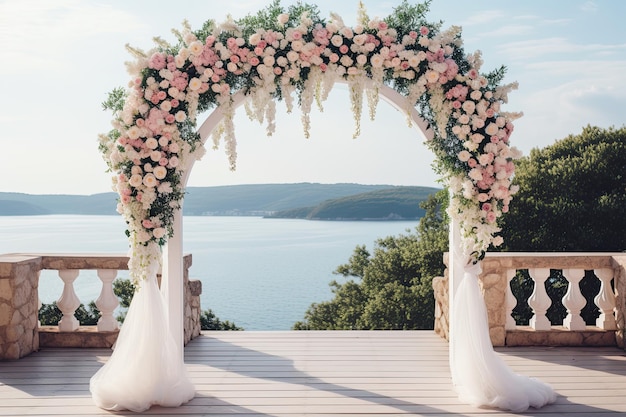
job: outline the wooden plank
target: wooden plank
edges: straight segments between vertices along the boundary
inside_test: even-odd
[[[279,417],[318,416],[390,417],[411,414],[437,416],[465,415],[475,417],[516,415],[497,410],[479,409],[460,403],[451,385],[447,343],[430,332],[337,331],[329,332],[288,332],[210,332],[191,342],[185,350],[187,368],[196,388],[196,397],[183,407],[173,409],[154,407],[141,416],[181,415],[185,416],[270,415]],[[575,415],[613,417],[626,412],[626,358],[623,351],[613,348],[516,348],[497,348],[498,353],[516,372],[538,377],[554,386],[559,395],[557,402],[540,410],[530,410],[531,415],[546,416]],[[0,416],[111,416],[93,405],[88,389],[88,380],[106,361],[111,352],[107,349],[46,349],[20,360],[0,363]]]

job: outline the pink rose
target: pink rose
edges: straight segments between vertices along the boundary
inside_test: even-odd
[[[429,28],[424,26],[421,26],[419,30],[419,33],[423,36],[424,36],[428,35],[429,31]]]
[[[142,222],[142,226],[145,228],[151,228],[153,227],[153,223],[148,219],[144,219]]]

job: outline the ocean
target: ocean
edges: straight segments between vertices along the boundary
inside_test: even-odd
[[[365,245],[371,251],[377,238],[407,233],[414,230],[418,221],[317,221],[286,219],[266,219],[258,217],[186,216],[184,220],[183,242],[184,252],[194,256],[189,277],[202,281],[203,291],[201,298],[202,309],[210,309],[222,320],[228,320],[247,330],[289,330],[296,321],[303,320],[305,312],[311,304],[332,299],[332,293],[328,284],[333,280],[342,281],[342,277],[332,273],[339,265],[347,263],[356,245]],[[127,253],[128,246],[124,232],[125,224],[121,216],[51,215],[47,216],[0,216],[0,253]],[[84,304],[98,297],[101,285],[94,271],[83,271],[75,283],[75,291]],[[40,300],[49,303],[59,298],[63,284],[56,271],[42,271],[40,279]],[[119,277],[128,278],[127,271],[120,271]]]

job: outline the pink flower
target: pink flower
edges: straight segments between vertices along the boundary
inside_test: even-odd
[[[424,36],[428,35],[429,31],[429,28],[424,26],[421,26],[419,30],[419,33],[423,36]]]
[[[250,58],[249,63],[253,66],[258,66],[260,62],[258,58],[254,56]]]
[[[485,202],[482,205],[482,210],[486,211],[490,211],[492,210],[492,206],[491,203]]]
[[[477,166],[477,161],[475,159],[471,158],[466,162],[468,162],[468,166],[471,168],[473,168]]]
[[[339,50],[342,54],[346,54],[349,50],[349,47],[346,45],[344,44],[340,46]]]
[[[419,34],[415,31],[410,31],[409,33],[409,37],[413,39],[417,39],[418,35]]]
[[[145,228],[150,229],[148,228],[153,228],[154,225],[153,224],[149,219],[144,219],[142,222],[142,226]]]
[[[151,57],[148,64],[149,68],[160,70],[164,68],[165,68],[166,62],[164,54],[160,53],[156,53],[151,56]]]

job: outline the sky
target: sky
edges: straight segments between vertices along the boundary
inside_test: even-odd
[[[124,63],[132,59],[124,44],[147,50],[152,48],[155,35],[174,42],[171,28],[179,29],[186,18],[196,30],[209,18],[221,23],[229,14],[238,19],[266,7],[271,0],[178,0],[172,3],[155,0],[0,0],[0,92],[0,125],[2,129],[0,157],[0,192],[17,192],[33,194],[93,194],[111,191],[111,177],[98,149],[98,135],[111,129],[111,114],[103,110],[101,104],[113,88],[127,85],[129,78]],[[584,126],[619,127],[626,125],[626,46],[626,2],[619,0],[472,0],[433,0],[426,20],[443,23],[443,27],[462,26],[465,52],[482,51],[485,72],[505,65],[508,69],[504,82],[519,82],[519,89],[511,93],[504,110],[525,113],[516,123],[511,142],[527,156],[531,149],[545,147],[572,134],[579,134]],[[353,140],[354,125],[346,86],[337,86],[321,112],[313,110],[311,138],[305,139],[298,109],[287,115],[284,103],[278,102],[277,129],[272,137],[265,136],[265,127],[249,120],[240,108],[235,121],[239,157],[237,171],[231,171],[224,150],[208,148],[206,156],[193,167],[187,186],[212,186],[242,184],[314,182],[440,186],[432,168],[433,156],[424,144],[423,134],[407,125],[405,116],[382,101],[373,122],[364,111],[361,136]],[[335,11],[350,25],[355,25],[358,0],[313,0],[325,18]],[[388,16],[401,0],[362,0],[370,18]],[[285,8],[296,0],[282,0]],[[207,115],[198,118],[199,126]]]

